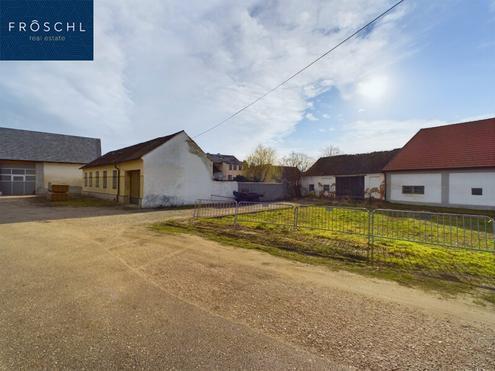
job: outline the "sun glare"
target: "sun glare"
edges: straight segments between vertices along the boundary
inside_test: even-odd
[[[384,76],[373,76],[359,83],[357,89],[359,94],[369,99],[374,100],[379,100],[385,96],[387,92],[388,88],[388,79]]]

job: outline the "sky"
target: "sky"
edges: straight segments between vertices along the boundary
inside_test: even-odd
[[[0,62],[0,126],[101,138],[104,152],[183,130],[193,137],[255,99],[355,31],[395,2],[386,0],[265,0],[231,1],[97,0],[95,4],[95,60],[71,62]],[[194,139],[207,152],[233,154],[242,159],[259,144],[275,147],[280,158],[293,150],[317,158],[324,146],[338,146],[343,153],[358,153],[402,147],[420,128],[495,116],[495,0],[407,0],[394,11],[275,92],[218,128]]]

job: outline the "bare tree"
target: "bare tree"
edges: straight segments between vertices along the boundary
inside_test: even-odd
[[[342,153],[340,149],[337,147],[333,145],[329,145],[321,149],[322,158],[323,157],[329,157],[341,154]]]
[[[299,169],[299,171],[304,172],[314,163],[314,159],[310,157],[303,153],[298,153],[293,151],[287,156],[282,158],[282,162],[281,160],[282,165],[288,166],[295,167]]]
[[[243,171],[246,178],[256,181],[264,182],[265,181],[271,181],[279,177],[280,168],[274,165],[277,161],[276,151],[272,148],[262,145],[258,145],[252,154],[249,155],[246,159],[243,167]]]

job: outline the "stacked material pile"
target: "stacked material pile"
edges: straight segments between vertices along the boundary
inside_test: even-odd
[[[48,200],[53,201],[64,201],[68,200],[68,196],[69,186],[67,185],[56,185],[54,184],[49,186],[49,191],[47,196]]]

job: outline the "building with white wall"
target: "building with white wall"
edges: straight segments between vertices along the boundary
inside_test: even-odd
[[[6,128],[0,128],[0,195],[22,195],[43,194],[47,192],[50,184],[59,184],[68,185],[70,193],[80,193],[82,188],[82,175],[81,166],[101,155],[101,146],[100,139],[32,131]]]
[[[230,188],[224,188],[215,187],[212,171],[212,163],[201,149],[184,131],[161,137],[110,152],[98,158],[82,167],[84,174],[83,194],[113,200],[123,203],[132,203],[144,208],[148,208],[192,204],[198,199],[209,199],[213,194],[218,193],[232,195]]]
[[[392,202],[443,206],[450,207],[482,208],[491,209],[495,208],[495,118],[483,120],[421,129],[384,168],[386,175],[387,200]]]
[[[302,178],[301,185],[301,193],[304,195],[313,195],[319,197],[361,199],[368,198],[383,199],[385,192],[385,176],[382,169],[399,150],[383,151],[359,154],[345,155],[339,155],[320,158],[311,168],[307,170]]]

